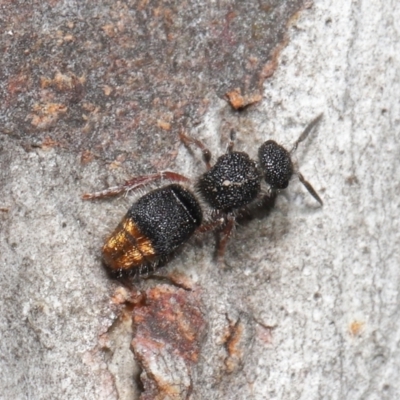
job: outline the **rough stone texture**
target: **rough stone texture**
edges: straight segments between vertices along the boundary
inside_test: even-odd
[[[216,156],[224,151],[231,127],[237,131],[237,148],[256,156],[258,147],[267,137],[290,147],[307,123],[321,111],[325,116],[317,132],[299,146],[296,156],[301,171],[325,201],[322,209],[295,179],[277,200],[273,212],[239,226],[228,247],[225,270],[212,262],[213,235],[194,241],[164,271],[167,275],[178,269],[201,287],[208,329],[193,379],[193,399],[394,399],[400,397],[399,368],[400,356],[399,299],[400,263],[399,191],[400,39],[399,34],[400,4],[394,0],[385,2],[319,0],[291,23],[289,44],[279,56],[279,69],[265,82],[262,102],[238,113],[216,96],[226,91],[223,84],[205,91],[208,105],[195,113],[189,133],[204,140]],[[3,54],[12,54],[15,59],[2,58],[1,103],[0,248],[0,388],[1,398],[128,399],[139,395],[138,371],[128,347],[132,337],[131,326],[117,301],[109,301],[116,287],[102,270],[98,253],[103,240],[125,213],[134,195],[109,201],[89,203],[80,201],[81,192],[114,184],[133,172],[153,172],[153,168],[172,168],[174,159],[177,171],[192,175],[203,171],[203,165],[177,144],[175,119],[179,112],[169,121],[152,113],[151,119],[165,135],[139,129],[138,136],[124,136],[134,114],[121,113],[121,129],[118,133],[117,109],[125,110],[124,80],[105,87],[103,81],[90,80],[87,64],[75,68],[71,53],[62,53],[67,68],[50,60],[58,41],[70,41],[66,32],[55,29],[73,17],[82,24],[99,24],[91,43],[105,43],[107,47],[91,49],[97,63],[107,51],[125,53],[120,42],[109,42],[121,16],[107,24],[111,11],[96,4],[97,19],[89,20],[81,3],[29,3],[31,15],[17,10],[18,3],[2,3],[1,40]],[[49,57],[46,69],[26,72],[18,57],[27,52],[32,55],[37,50],[44,31],[56,44],[39,50]],[[106,76],[115,67],[123,80],[139,66],[121,66],[117,58],[103,69]],[[153,99],[144,105],[132,102],[132,107],[142,119]],[[87,106],[86,122],[82,122],[83,104]],[[41,66],[31,57],[25,65]],[[91,135],[99,145],[89,146]],[[161,156],[154,150],[164,146]],[[113,161],[108,169],[103,161]],[[20,28],[24,35],[15,39]],[[103,112],[109,106],[115,113]],[[139,285],[157,285],[149,281]],[[64,135],[70,127],[71,137]]]

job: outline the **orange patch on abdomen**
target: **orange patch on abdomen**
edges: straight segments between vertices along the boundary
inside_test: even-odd
[[[125,217],[103,246],[102,252],[104,261],[109,268],[114,271],[131,269],[145,264],[154,261],[157,256],[156,252],[149,238],[142,234],[142,233],[132,219]]]

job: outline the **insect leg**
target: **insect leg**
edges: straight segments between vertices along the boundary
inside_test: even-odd
[[[82,199],[87,200],[97,199],[115,196],[122,193],[137,189],[148,184],[158,180],[163,180],[163,179],[176,182],[190,182],[189,178],[177,173],[169,171],[165,171],[154,174],[135,177],[127,181],[123,184],[119,186],[115,186],[104,190],[92,193],[86,193],[82,195]]]
[[[181,132],[179,136],[184,145],[188,147],[190,150],[190,146],[193,145],[197,146],[202,152],[203,156],[203,160],[205,163],[208,171],[211,167],[210,160],[211,162],[211,153],[209,149],[199,140],[193,138],[187,135],[183,132]]]
[[[223,262],[226,249],[229,239],[234,228],[235,221],[235,217],[232,215],[228,215],[227,218],[226,224],[221,232],[221,236],[217,247],[217,261],[219,264]]]

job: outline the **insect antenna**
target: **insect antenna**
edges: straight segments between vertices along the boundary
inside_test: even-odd
[[[309,124],[304,130],[297,140],[294,144],[290,152],[290,154],[293,154],[297,149],[298,145],[306,139],[315,126],[319,123],[323,116],[323,113],[322,113],[318,116],[312,121]]]
[[[323,112],[312,121],[309,124],[304,130],[294,144],[290,152],[292,155],[297,149],[298,145],[306,139],[310,133],[317,125],[321,120],[323,116]],[[295,171],[300,181],[311,195],[319,202],[322,207],[323,201],[312,186],[304,177],[299,171]]]

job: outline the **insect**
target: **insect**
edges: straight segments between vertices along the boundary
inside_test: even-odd
[[[135,202],[112,234],[106,241],[102,249],[103,260],[111,273],[118,277],[126,275],[141,275],[167,260],[196,232],[219,231],[220,237],[217,252],[219,260],[223,257],[230,236],[234,228],[236,219],[243,209],[264,197],[272,197],[287,187],[292,176],[296,175],[312,196],[322,205],[322,201],[311,185],[294,166],[291,157],[301,142],[305,140],[312,130],[322,118],[322,113],[306,127],[290,151],[270,139],[261,145],[258,151],[259,162],[252,160],[246,152],[234,151],[234,137],[232,133],[226,154],[221,155],[211,166],[211,153],[202,142],[181,133],[180,139],[187,147],[196,146],[202,151],[206,171],[193,181],[178,173],[167,171],[133,178],[122,185],[90,194],[84,194],[82,199],[94,199],[112,196],[139,188],[159,180],[175,182],[150,191]],[[267,185],[267,192],[262,190],[263,180]]]

